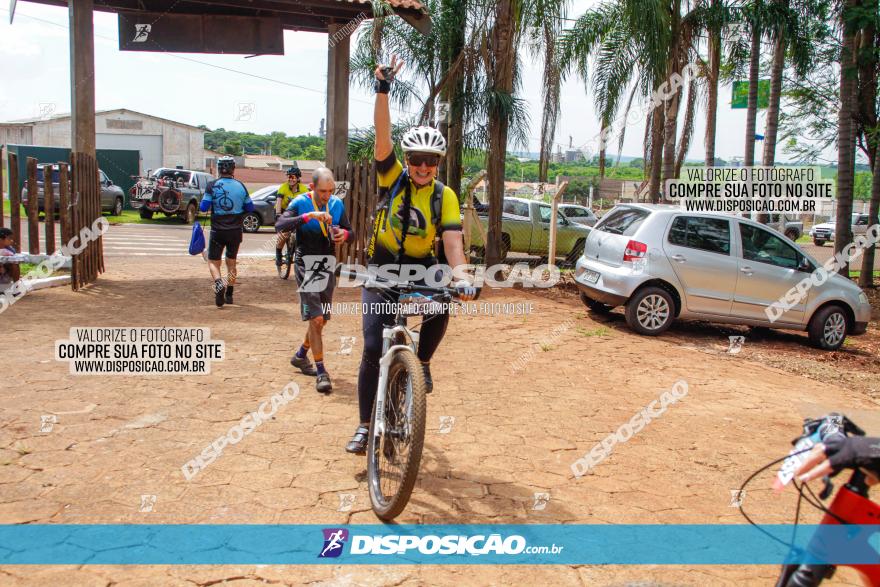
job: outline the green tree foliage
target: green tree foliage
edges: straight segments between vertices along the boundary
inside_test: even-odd
[[[205,128],[205,148],[235,155],[273,154],[288,159],[301,159],[324,160],[325,156],[325,140],[320,137],[310,135],[302,136],[288,136],[284,133],[278,131],[267,134],[260,134],[232,131],[221,128],[212,131]]]

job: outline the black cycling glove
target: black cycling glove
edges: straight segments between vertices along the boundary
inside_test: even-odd
[[[880,478],[880,438],[862,437],[845,437],[841,435],[835,435],[824,440],[825,452],[835,474],[844,468],[863,468]]]

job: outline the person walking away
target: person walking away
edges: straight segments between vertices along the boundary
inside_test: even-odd
[[[219,179],[209,182],[200,204],[200,210],[204,212],[211,211],[211,227],[208,251],[209,270],[212,278],[216,306],[221,308],[224,304],[233,304],[234,287],[236,280],[236,258],[243,236],[243,220],[245,213],[254,211],[254,205],[244,184],[234,178],[235,162],[232,156],[224,156],[219,158],[217,165]],[[227,276],[225,282],[221,275],[221,265],[225,249]]]

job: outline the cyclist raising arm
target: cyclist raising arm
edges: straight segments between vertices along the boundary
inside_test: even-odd
[[[388,94],[393,77],[404,65],[394,56],[389,67],[381,65],[376,68],[375,135],[375,154],[381,209],[376,210],[368,251],[370,265],[396,266],[414,264],[430,267],[439,263],[432,253],[436,235],[440,235],[448,262],[453,266],[465,264],[458,197],[453,190],[435,180],[440,161],[446,152],[446,141],[440,132],[430,127],[419,126],[406,131],[401,144],[406,160],[406,170],[394,155]],[[392,322],[392,315],[378,311],[384,298],[365,289],[362,293],[364,312],[362,326],[364,345],[358,380],[359,426],[345,450],[350,453],[365,454],[369,430],[369,423],[377,389],[383,325]],[[425,375],[428,393],[433,386],[429,368],[429,362],[444,336],[449,316],[445,312],[422,322],[418,353]],[[461,290],[463,300],[473,299],[477,291],[467,281],[461,281],[454,285]]]

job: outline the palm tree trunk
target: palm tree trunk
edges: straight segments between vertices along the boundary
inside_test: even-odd
[[[750,63],[749,68],[749,86],[744,159],[744,166],[750,167],[754,165],[755,136],[758,105],[758,87],[760,67],[761,30],[757,23],[752,23],[752,29]]]
[[[606,162],[607,141],[604,140],[600,140],[599,161],[598,159],[599,177],[600,181],[605,178]],[[600,134],[610,125],[607,114],[603,113],[601,120],[601,125]],[[603,133],[601,136],[605,136]]]
[[[876,152],[874,157],[871,198],[869,205],[869,225],[874,225],[880,223],[878,216],[880,212],[880,152]],[[873,276],[876,246],[872,245],[866,249],[863,255],[861,270],[859,278],[859,286],[865,288],[874,287]]]
[[[876,51],[870,51],[870,47],[880,47],[880,33],[874,25],[864,27],[861,37],[860,54],[866,57],[861,60],[859,72],[859,103],[860,115],[864,126],[876,129],[880,116],[877,103],[878,81],[880,74],[880,54]],[[871,199],[869,205],[869,225],[877,224],[880,211],[880,136],[869,133],[867,137],[869,160],[873,168]],[[868,247],[864,252],[859,280],[860,287],[866,288],[873,287],[873,275],[876,244]]]
[[[777,141],[783,73],[785,61],[786,40],[782,31],[777,30],[774,46],[773,60],[771,70],[769,102],[766,117],[766,127],[764,140],[763,161],[764,166],[773,166],[775,162],[776,141]]]
[[[665,103],[666,110],[665,115],[662,176],[663,182],[674,177],[677,129],[677,118],[680,107],[682,88],[680,84],[673,97]],[[680,75],[682,67],[681,49],[679,45],[680,23],[680,0],[673,0],[671,6],[671,38],[667,62],[667,82],[671,79],[673,75]]]
[[[838,160],[837,191],[837,210],[834,247],[836,253],[841,251],[852,241],[851,220],[853,201],[855,147],[855,138],[856,130],[854,118],[854,104],[856,95],[855,40],[854,26],[846,21],[856,6],[856,0],[845,0],[841,11],[840,22],[843,37],[840,58],[841,69],[840,74],[840,96],[841,104],[838,117]],[[846,278],[849,274],[849,264],[841,264],[839,272]]]
[[[695,78],[691,78],[688,87],[688,91],[686,103],[685,116],[682,128],[681,138],[675,163],[674,177],[680,177],[680,171],[688,152],[694,129],[694,122],[696,110],[697,92],[697,84]]]
[[[490,90],[496,94],[491,103],[488,114],[488,124],[489,144],[487,174],[488,185],[487,194],[489,207],[488,228],[486,248],[486,264],[491,265],[500,263],[502,238],[501,221],[504,191],[506,152],[509,122],[508,113],[499,100],[500,95],[508,96],[512,95],[516,54],[514,44],[514,7],[513,0],[498,0],[495,9],[495,20],[491,35],[492,61]]]
[[[654,108],[652,113],[651,130],[651,171],[648,189],[648,193],[652,203],[657,203],[660,201],[663,146],[664,126],[665,119],[664,114],[664,109],[661,105]]]
[[[710,167],[715,165],[715,153],[716,131],[718,100],[718,90],[721,60],[721,30],[713,26],[709,33],[708,47],[709,51],[708,58],[708,77],[707,84],[708,88],[706,122],[705,143],[705,166]],[[712,0],[712,6],[716,11],[721,0]]]
[[[547,183],[549,163],[551,157],[560,106],[560,95],[561,77],[559,63],[557,57],[556,38],[550,24],[545,24],[544,33],[545,62],[544,69],[543,107],[541,133],[541,146],[539,164],[539,182]]]

